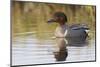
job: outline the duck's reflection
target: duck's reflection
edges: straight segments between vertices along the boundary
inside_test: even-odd
[[[81,47],[82,47],[87,45],[86,40],[87,39],[83,40],[83,39],[79,37],[80,38],[56,38],[56,47],[59,49],[54,52],[54,56],[57,62],[58,61],[65,61],[68,55],[68,51],[67,46]]]
[[[56,46],[58,49],[55,53],[54,51],[54,56],[57,62],[58,61],[65,61],[68,55],[68,51],[66,47],[67,45],[64,39],[65,38],[56,38],[56,42],[57,42]]]

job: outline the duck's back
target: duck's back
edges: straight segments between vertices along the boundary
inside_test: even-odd
[[[68,41],[69,44],[74,44],[72,43],[77,44],[84,43],[85,42],[88,35],[86,31],[85,32],[86,28],[79,26],[72,26],[74,27],[69,27],[71,28],[67,29],[67,33],[66,37]]]

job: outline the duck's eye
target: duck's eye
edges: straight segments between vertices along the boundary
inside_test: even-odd
[[[53,18],[57,21],[59,21],[60,18],[59,17],[55,17]]]

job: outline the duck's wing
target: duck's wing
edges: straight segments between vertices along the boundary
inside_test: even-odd
[[[90,29],[86,26],[80,25],[74,25],[70,26],[70,29],[75,30],[83,29],[84,30],[88,30]]]

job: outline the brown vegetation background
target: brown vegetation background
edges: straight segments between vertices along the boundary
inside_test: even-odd
[[[12,1],[11,8],[11,16],[12,24],[11,22],[12,26],[12,34],[20,33],[29,32],[38,32],[36,33],[45,32],[53,32],[55,29],[57,25],[58,24],[54,23],[50,25],[46,23],[49,18],[51,18],[51,16],[54,12],[58,11],[62,11],[63,12],[67,15],[68,19],[68,23],[69,25],[74,24],[81,23],[79,24],[83,23],[87,24],[90,29],[91,30],[95,31],[95,27],[96,21],[95,14],[96,10],[95,6],[87,5],[76,5],[66,4],[62,4],[46,3],[32,2]]]

